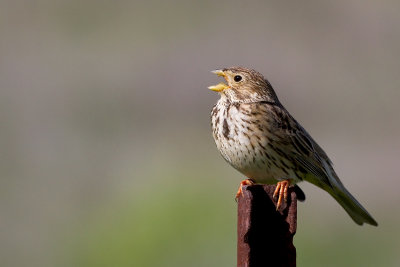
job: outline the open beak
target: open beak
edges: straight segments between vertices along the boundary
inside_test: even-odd
[[[229,88],[229,86],[224,83],[219,83],[219,84],[211,86],[210,86],[207,88],[213,91],[220,92],[222,92],[224,90]],[[216,74],[225,78],[226,80],[226,74],[221,70],[215,70],[211,72],[215,74]]]

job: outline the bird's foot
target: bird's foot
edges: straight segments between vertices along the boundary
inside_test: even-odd
[[[287,191],[290,185],[290,180],[284,180],[279,182],[278,182],[275,190],[273,196],[273,197],[275,200],[278,195],[278,200],[276,206],[276,210],[279,210],[282,204],[282,196],[285,203],[287,202],[287,197],[288,193]]]
[[[242,181],[241,181],[238,191],[236,195],[235,200],[237,201],[240,196],[241,196],[243,191],[242,188],[245,185],[254,185],[255,183],[255,181],[251,179],[247,179]]]

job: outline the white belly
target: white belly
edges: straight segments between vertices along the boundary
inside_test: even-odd
[[[252,179],[259,183],[273,184],[280,180],[290,178],[291,174],[284,171],[278,167],[273,163],[281,158],[275,151],[271,149],[268,143],[268,138],[265,137],[266,129],[261,129],[252,125],[251,118],[245,113],[239,112],[237,107],[231,105],[229,108],[226,104],[218,102],[213,110],[216,114],[212,120],[213,135],[218,149],[226,161],[230,163],[235,168],[247,177]],[[252,131],[249,131],[247,127],[251,127]]]

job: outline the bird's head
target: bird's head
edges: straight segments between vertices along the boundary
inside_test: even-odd
[[[243,103],[257,102],[261,101],[278,102],[276,95],[269,82],[261,74],[254,70],[241,67],[232,67],[213,71],[216,75],[221,76],[225,79],[226,83],[220,83],[216,85],[208,87],[208,88],[221,94],[221,97],[226,98],[232,103],[236,102]]]

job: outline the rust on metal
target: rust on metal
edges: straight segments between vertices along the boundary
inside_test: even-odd
[[[296,232],[297,222],[297,201],[296,194],[291,186],[288,190],[288,197],[287,202],[282,205],[279,211],[276,210],[276,202],[272,196],[275,189],[275,185],[253,185],[249,186],[243,186],[242,196],[238,197],[238,225],[237,232],[238,236],[237,249],[237,267],[280,266],[291,267],[296,266],[296,250],[293,244],[293,237]]]

